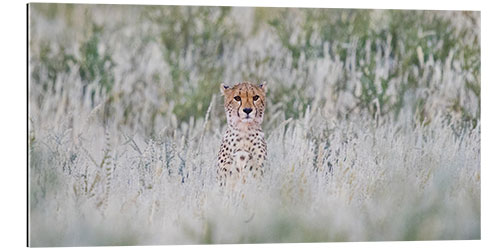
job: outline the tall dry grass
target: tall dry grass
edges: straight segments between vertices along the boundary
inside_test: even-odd
[[[394,240],[479,239],[480,234],[480,16],[477,12],[292,9],[91,5],[30,4],[29,162],[30,244],[35,246],[113,245],[160,244]],[[233,83],[245,80],[269,82],[268,105],[264,125],[269,151],[266,176],[259,183],[250,183],[230,192],[218,188],[215,182],[215,159],[225,124],[221,98],[217,92],[219,82]]]

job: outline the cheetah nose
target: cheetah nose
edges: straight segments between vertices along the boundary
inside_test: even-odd
[[[244,108],[243,110],[246,114],[250,114],[252,112],[252,108]]]

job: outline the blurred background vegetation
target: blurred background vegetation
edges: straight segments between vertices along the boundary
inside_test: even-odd
[[[136,112],[144,113],[139,116],[146,135],[152,135],[163,129],[157,126],[174,116],[173,129],[191,118],[203,118],[213,97],[219,98],[218,86],[222,81],[231,84],[242,81],[267,81],[270,85],[268,110],[274,114],[281,114],[279,118],[269,120],[267,126],[274,126],[285,119],[303,117],[307,107],[323,110],[326,115],[344,118],[357,114],[368,114],[375,119],[398,120],[401,114],[424,124],[437,116],[453,117],[475,126],[480,118],[480,13],[441,11],[262,8],[155,6],[31,4],[30,33],[31,96],[34,100],[31,105],[42,106],[55,95],[64,96],[65,89],[79,87],[82,105],[89,105],[89,111],[102,102],[105,106],[103,120],[112,120],[123,126],[134,127]],[[224,121],[223,109],[215,108],[214,115]],[[73,80],[69,83],[64,75],[71,75]],[[87,95],[90,101],[84,104]]]

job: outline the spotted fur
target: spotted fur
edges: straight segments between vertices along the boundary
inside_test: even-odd
[[[267,156],[267,147],[261,127],[265,110],[266,90],[266,83],[255,85],[247,82],[243,82],[231,87],[221,84],[221,92],[224,96],[224,105],[228,126],[226,131],[218,154],[217,171],[217,178],[220,185],[224,186],[230,181],[234,183],[240,181],[245,182],[248,177],[258,178],[264,174],[264,162]]]

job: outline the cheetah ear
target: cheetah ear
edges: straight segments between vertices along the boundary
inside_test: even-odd
[[[230,89],[229,88],[229,86],[224,84],[225,83],[221,83],[220,86],[220,90],[222,94],[224,94],[226,90]]]
[[[267,82],[265,81],[260,84],[259,85],[259,86],[264,92],[265,93],[267,89]]]

